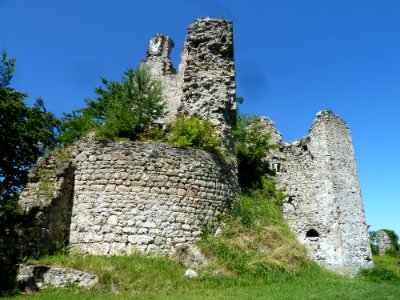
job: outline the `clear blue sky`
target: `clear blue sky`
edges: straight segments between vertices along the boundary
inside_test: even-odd
[[[6,49],[9,55],[17,58],[17,68],[12,87],[29,93],[29,105],[37,96],[43,96],[48,109],[58,116],[84,105],[83,99],[92,96],[94,87],[100,84],[99,78],[118,79],[127,67],[135,67],[145,56],[148,41],[156,32],[172,36],[176,46],[172,56],[176,66],[189,23],[202,16],[223,17],[234,21],[235,54],[238,94],[245,98],[244,111],[272,117],[287,141],[297,139],[307,134],[316,112],[329,108],[343,118],[351,128],[368,222],[373,229],[388,228],[400,233],[400,197],[397,188],[400,183],[400,137],[399,109],[400,105],[400,0],[268,0],[250,1],[228,0],[154,0],[150,1],[108,0],[58,0],[0,0],[0,48]]]

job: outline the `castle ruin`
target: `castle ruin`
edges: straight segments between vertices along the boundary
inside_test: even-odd
[[[320,264],[332,270],[342,273],[356,274],[360,268],[366,268],[372,266],[372,257],[365,216],[350,131],[345,122],[330,111],[325,110],[318,113],[310,129],[310,135],[298,141],[287,143],[282,142],[280,134],[276,130],[273,121],[269,123],[275,140],[278,141],[279,148],[269,154],[268,158],[271,166],[275,171],[278,184],[285,189],[288,198],[283,207],[283,213],[290,226],[296,234],[299,241],[309,249],[310,256]]]
[[[169,37],[158,34],[150,40],[146,58],[144,64],[149,68],[152,75],[163,83],[163,96],[166,101],[168,114],[164,122],[175,120],[177,114],[189,116],[198,116],[204,119],[209,119],[225,139],[228,152],[233,153],[233,143],[231,131],[236,125],[236,87],[233,54],[233,29],[231,21],[207,18],[201,18],[189,26],[187,35],[181,55],[181,62],[177,73],[173,66],[169,56],[174,44]]]
[[[218,216],[228,208],[239,191],[235,164],[229,164],[203,151],[179,148],[160,143],[124,142],[117,141],[99,142],[89,136],[68,148],[68,160],[62,163],[54,157],[43,158],[31,173],[29,183],[21,195],[19,203],[24,213],[32,219],[33,229],[29,234],[30,251],[37,254],[53,251],[57,242],[68,242],[74,249],[87,253],[107,255],[129,253],[137,250],[154,253],[169,253],[179,244],[192,243],[199,239],[203,226],[218,221]],[[325,267],[341,273],[354,274],[361,268],[372,266],[368,235],[350,132],[346,124],[330,111],[319,113],[311,128],[309,137],[293,143],[284,143],[271,120],[263,118],[273,134],[271,139],[280,146],[266,158],[275,170],[278,184],[286,189],[288,198],[283,207],[284,216],[302,244],[306,245],[312,258]],[[151,40],[144,63],[153,76],[161,80],[169,114],[160,123],[171,121],[179,114],[209,118],[227,142],[225,146],[228,153],[234,153],[231,132],[236,122],[236,89],[233,54],[233,30],[231,21],[202,18],[191,24],[182,52],[180,65],[177,72],[169,58],[174,43],[168,36],[157,35]],[[0,240],[0,256],[11,250]],[[49,193],[43,192],[44,180],[51,188]],[[44,179],[41,167],[47,170]]]

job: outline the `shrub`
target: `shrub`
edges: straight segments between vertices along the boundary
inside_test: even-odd
[[[204,150],[208,152],[213,153],[220,154],[219,148],[222,144],[222,140],[217,134],[212,123],[208,120],[202,120],[196,116],[189,118],[183,116],[179,116],[173,123],[168,126],[167,142],[180,147],[191,147]]]
[[[371,251],[373,255],[378,255],[379,251],[379,249],[377,244],[376,231],[369,231],[369,236]]]
[[[267,153],[272,149],[275,149],[277,146],[270,143],[270,137],[271,135],[266,125],[261,122],[258,116],[239,115],[237,125],[237,129],[233,131],[233,135],[235,143],[235,149],[237,154],[239,173],[239,181],[242,188],[249,189],[262,187],[262,178],[267,174],[272,175],[273,173],[268,167],[266,160]]]
[[[368,269],[364,269],[360,271],[360,275],[366,279],[367,280],[376,282],[385,281],[400,281],[400,279],[393,270],[391,270],[382,266],[375,266],[372,268]]]
[[[283,201],[286,197],[282,189],[277,189],[274,178],[268,178],[262,177],[262,187],[263,188],[251,191],[251,194],[242,193],[235,201],[230,213],[232,217],[238,221],[243,225],[247,227],[251,227],[255,225],[256,222],[269,225],[274,224],[278,224],[282,221],[280,212]]]

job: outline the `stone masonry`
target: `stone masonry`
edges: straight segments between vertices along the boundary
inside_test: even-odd
[[[229,207],[238,191],[237,180],[234,169],[219,159],[203,151],[184,149],[161,143],[119,142],[111,142],[81,141],[77,146],[75,179],[74,200],[71,224],[70,245],[81,252],[95,254],[113,254],[130,253],[136,250],[154,253],[170,253],[177,244],[194,242],[199,239],[204,227],[218,220],[218,216]]]
[[[106,142],[95,141],[94,136],[89,136],[67,149],[69,162],[61,164],[49,164],[48,168],[53,175],[43,177],[43,172],[38,172],[38,168],[34,169],[29,182],[19,201],[21,208],[30,218],[30,225],[26,227],[29,255],[38,255],[54,251],[56,245],[69,244],[74,249],[82,253],[106,255],[117,255],[139,251],[151,253],[172,253],[175,246],[184,243],[192,243],[200,238],[203,229],[217,221],[219,217],[231,204],[239,189],[234,165],[226,163],[219,158],[200,150],[184,149],[161,143],[127,142],[114,141]],[[51,192],[51,196],[36,192],[44,180]],[[57,161],[53,156],[49,156],[46,161]],[[20,244],[25,246],[24,240],[20,240]],[[0,238],[0,251],[2,243]],[[37,179],[41,175],[41,181]]]
[[[320,264],[336,272],[355,275],[362,268],[372,266],[372,258],[365,215],[362,201],[359,182],[350,132],[348,127],[343,120],[329,111],[323,111],[318,113],[307,137],[292,143],[279,143],[280,148],[269,155],[270,166],[276,171],[276,178],[280,186],[285,188],[288,198],[283,208],[284,215],[289,224],[295,232],[299,241],[307,246],[310,251],[310,256]],[[276,139],[281,138],[271,123],[271,130]]]
[[[74,183],[74,167],[67,157],[59,159],[60,153],[55,153],[52,155],[39,159],[35,167],[31,171],[29,175],[29,183],[21,194],[18,203],[25,221],[24,228],[24,233],[19,237],[20,241],[18,243],[21,247],[22,251],[34,256],[40,255],[54,251],[58,247],[68,243],[69,239],[69,230],[71,217]]]
[[[163,95],[167,105],[168,114],[164,122],[169,122],[175,119],[176,115],[198,116],[204,119],[209,119],[216,127],[221,135],[226,141],[225,149],[232,154],[233,148],[233,143],[231,131],[236,125],[236,89],[233,52],[233,27],[231,21],[207,18],[199,19],[189,26],[188,34],[182,51],[179,69],[177,74],[171,62],[169,55],[174,44],[169,37],[158,34],[150,40],[146,58],[144,63],[150,70],[151,74],[163,83]]]
[[[376,237],[378,248],[378,254],[380,255],[384,255],[388,249],[392,246],[392,242],[388,233],[384,230],[378,230],[376,233]]]
[[[180,82],[178,80],[178,76],[174,67],[170,59],[170,54],[174,45],[172,38],[158,34],[149,41],[149,46],[147,50],[147,56],[144,62],[144,64],[149,70],[153,78],[156,78],[161,81],[163,90],[163,98],[166,103],[167,109],[167,113],[166,117],[159,120],[161,124],[172,122],[175,118],[179,107],[181,103],[182,91]]]

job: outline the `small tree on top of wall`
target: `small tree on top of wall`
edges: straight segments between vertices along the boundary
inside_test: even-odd
[[[162,91],[161,82],[152,78],[147,68],[141,67],[135,70],[129,69],[125,72],[122,81],[110,81],[102,78],[103,85],[95,89],[98,98],[85,100],[87,107],[74,111],[70,114],[65,114],[63,121],[63,131],[59,139],[63,145],[67,145],[84,136],[91,131],[97,129],[97,136],[101,139],[106,139],[125,138],[133,140],[137,138],[142,133],[156,120],[165,114],[165,104],[162,100]]]

